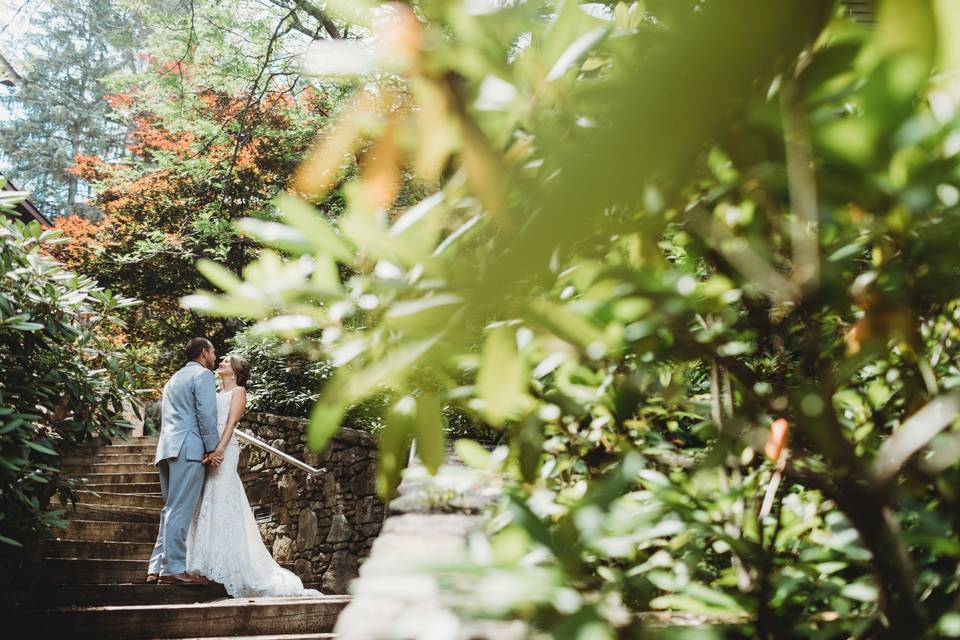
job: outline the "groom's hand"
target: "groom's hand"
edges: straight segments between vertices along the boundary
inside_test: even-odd
[[[216,451],[206,454],[202,462],[205,464],[209,464],[213,467],[218,467],[221,463],[223,459],[223,454]]]

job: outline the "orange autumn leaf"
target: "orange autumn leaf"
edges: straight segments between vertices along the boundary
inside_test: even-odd
[[[158,75],[174,74],[180,76],[185,77],[190,75],[190,71],[189,64],[182,60],[173,60],[160,65],[157,71]]]
[[[77,176],[88,182],[93,182],[98,181],[109,175],[113,170],[113,166],[108,163],[100,157],[96,155],[91,155],[77,154],[74,158],[74,165],[67,169],[67,173]]]
[[[174,132],[159,126],[154,117],[142,115],[132,119],[135,127],[131,133],[131,143],[127,148],[135,155],[144,156],[150,150],[168,151],[176,153],[182,153],[188,150],[196,138],[191,132]]]
[[[397,125],[395,117],[391,117],[384,132],[364,155],[361,163],[362,170],[358,200],[362,210],[371,211],[388,208],[394,201],[399,191],[401,179],[399,150],[396,143],[396,133]]]
[[[136,98],[131,92],[119,92],[114,94],[108,95],[104,98],[112,109],[120,109],[134,106]]]
[[[363,128],[374,118],[377,108],[377,102],[370,92],[360,90],[356,93],[342,110],[343,115],[323,136],[319,137],[306,157],[293,174],[291,192],[314,198],[324,196],[333,188],[343,172],[354,160],[353,154],[362,141]]]
[[[63,263],[68,269],[75,271],[82,271],[84,264],[94,256],[101,245],[100,238],[103,226],[75,214],[59,217],[54,220],[53,229],[62,231],[64,235],[72,240],[69,244],[47,245],[42,246],[42,252]]]
[[[769,434],[764,449],[765,454],[774,462],[778,461],[787,445],[789,437],[789,424],[785,418],[779,418],[771,424]]]
[[[402,62],[404,66],[411,69],[420,67],[423,50],[423,26],[409,6],[399,2],[394,2],[385,5],[390,13],[390,19],[383,25],[379,39],[381,47],[387,52],[389,57],[396,62]]]

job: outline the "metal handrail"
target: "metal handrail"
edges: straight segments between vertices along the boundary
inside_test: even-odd
[[[317,469],[274,447],[254,436],[239,429],[235,429],[235,434],[241,439],[259,448],[280,458],[286,462],[313,475],[321,473],[325,469]]]

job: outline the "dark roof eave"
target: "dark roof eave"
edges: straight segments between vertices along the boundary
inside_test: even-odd
[[[53,225],[52,221],[35,207],[27,198],[14,205],[14,209],[20,219],[26,221],[31,220],[35,220],[45,227],[50,227]],[[9,179],[6,179],[3,189],[5,191],[18,191]]]

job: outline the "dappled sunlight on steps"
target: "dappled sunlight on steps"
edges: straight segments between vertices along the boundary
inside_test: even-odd
[[[36,609],[23,611],[17,625],[32,637],[122,639],[197,638],[209,639],[247,637],[259,640],[298,640],[335,638],[331,632],[338,615],[350,600],[348,596],[230,599],[220,585],[193,587],[143,584],[147,563],[157,533],[160,511],[163,504],[157,473],[152,464],[157,438],[143,437],[93,449],[64,459],[65,474],[89,480],[85,488],[79,492],[79,504],[65,513],[69,525],[66,531],[59,530],[44,544]]]

